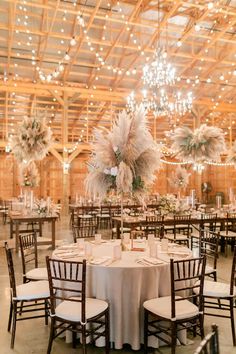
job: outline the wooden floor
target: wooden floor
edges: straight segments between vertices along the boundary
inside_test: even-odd
[[[4,251],[2,247],[0,249],[0,310],[1,317],[0,324],[0,354],[7,354],[11,353],[22,354],[41,354],[46,353],[49,331],[49,327],[44,326],[42,319],[29,321],[17,322],[17,328],[15,346],[14,350],[10,350],[10,334],[6,331],[9,306],[9,284],[7,271]],[[230,320],[224,319],[205,317],[205,324],[206,334],[210,329],[211,323],[216,322],[219,326],[221,354],[236,354],[236,349],[232,345]],[[72,234],[69,228],[69,219],[65,216],[57,224],[57,234],[56,232],[57,241],[68,240],[72,242]],[[53,345],[52,354],[72,354],[81,352],[80,348],[72,349],[70,344],[65,343],[65,339],[57,339]],[[229,281],[231,261],[231,256],[226,257],[221,255],[218,266],[219,276],[219,280]],[[189,354],[194,352],[199,343],[199,339],[195,337],[194,341],[190,338],[188,346],[179,346],[176,353]],[[17,278],[20,282],[22,278],[21,273],[21,265],[19,255],[14,252],[14,259]],[[8,239],[9,235],[9,225],[1,225],[0,242],[1,247],[4,240]],[[124,354],[133,353],[143,353],[142,349],[139,351],[132,351],[129,346],[125,346],[122,350],[111,350],[111,354],[120,353]],[[39,252],[40,266],[44,261],[45,255],[52,253],[43,245]],[[96,348],[88,345],[88,354],[99,354],[104,352],[103,348]],[[153,352],[166,354],[170,352],[168,347],[163,347]],[[44,225],[44,236],[51,231],[49,227],[47,231],[47,225]],[[109,236],[109,232],[104,233],[105,238]],[[13,246],[12,239],[9,244]]]

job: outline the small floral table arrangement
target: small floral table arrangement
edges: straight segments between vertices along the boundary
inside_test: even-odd
[[[160,211],[162,215],[175,214],[183,214],[189,212],[190,208],[188,204],[187,204],[185,200],[177,198],[175,195],[171,194],[166,194],[168,195],[164,195],[160,196],[158,203],[159,205],[159,211]]]
[[[53,213],[55,209],[54,205],[51,201],[50,197],[49,196],[46,200],[44,199],[40,199],[35,201],[34,208],[35,211],[42,216],[48,215]]]

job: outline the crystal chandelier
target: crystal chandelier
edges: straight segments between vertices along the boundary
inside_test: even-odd
[[[166,91],[163,87],[157,91],[151,93],[146,90],[142,90],[142,98],[141,102],[147,111],[152,111],[155,117],[166,116],[170,117],[174,115],[182,116],[189,111],[191,111],[193,98],[191,92],[187,93],[187,96],[185,97],[179,92],[173,96],[171,101],[170,101]],[[132,93],[127,97],[127,103],[126,107],[128,112],[134,112],[136,108],[137,104],[134,92],[130,92]]]
[[[175,69],[171,64],[167,62],[167,53],[160,48],[157,48],[154,55],[154,60],[151,64],[146,64],[143,69],[143,83],[151,89],[155,89],[166,85],[170,85],[175,83]]]

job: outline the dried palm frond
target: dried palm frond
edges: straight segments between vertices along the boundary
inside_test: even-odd
[[[175,172],[172,172],[170,179],[169,177],[168,180],[169,184],[173,187],[179,189],[185,189],[187,186],[189,182],[190,173],[188,173],[186,169],[181,167],[182,166],[178,166]]]
[[[95,169],[94,170],[90,172],[87,176],[85,181],[86,185],[86,192],[90,195],[94,197],[104,198],[106,195],[107,191],[111,188],[112,184],[112,179],[106,174],[105,173]]]
[[[235,164],[233,165],[236,166],[236,141],[234,141],[234,143],[231,148],[228,152],[228,153],[226,161],[229,163]]]
[[[212,161],[220,161],[220,154],[225,151],[225,145],[224,134],[221,128],[215,127],[210,127],[204,124],[198,128],[194,131],[193,131],[187,127],[178,127],[175,131],[171,136],[173,143],[171,148],[176,151],[176,156],[182,159],[194,162],[205,161],[203,160]]]
[[[122,161],[121,162],[119,165],[118,171],[116,179],[116,184],[118,192],[128,193],[132,191],[133,174],[130,168],[127,164]]]
[[[155,180],[155,176],[154,172],[159,168],[161,163],[160,161],[161,155],[160,150],[156,147],[158,146],[153,146],[142,152],[135,162],[134,167],[135,175],[138,176],[142,176],[142,180],[147,184],[151,184]]]
[[[95,141],[93,147],[93,151],[96,156],[96,161],[98,166],[102,168],[110,168],[116,165],[116,158],[115,153],[113,148],[113,144],[110,139],[108,134],[105,136],[103,132],[101,130],[95,129],[94,133],[95,139]]]

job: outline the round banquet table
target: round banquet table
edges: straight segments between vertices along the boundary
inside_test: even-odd
[[[113,246],[120,240],[104,242],[98,245],[91,240],[93,261],[87,262],[87,291],[86,296],[100,299],[108,301],[110,308],[110,341],[114,343],[115,349],[121,349],[124,344],[130,344],[133,350],[138,350],[143,342],[143,305],[144,301],[154,298],[170,295],[170,271],[169,262],[170,256],[175,259],[182,259],[191,257],[192,254],[190,250],[179,246],[175,248],[175,254],[165,252],[161,252],[161,247],[157,243],[159,264],[138,263],[138,262],[149,255],[147,244],[141,245],[146,247],[145,251],[123,251],[119,260],[112,260]],[[74,261],[83,259],[82,251],[78,249],[77,244],[68,245],[68,249],[64,245],[65,253],[58,249],[53,252],[53,258]],[[154,347],[159,347],[158,339],[150,338],[151,342],[149,344]],[[181,343],[186,341],[186,333],[182,333]],[[97,344],[99,346],[104,344],[101,339]],[[169,250],[173,249],[174,244],[169,246]],[[104,262],[99,264],[104,258]]]

